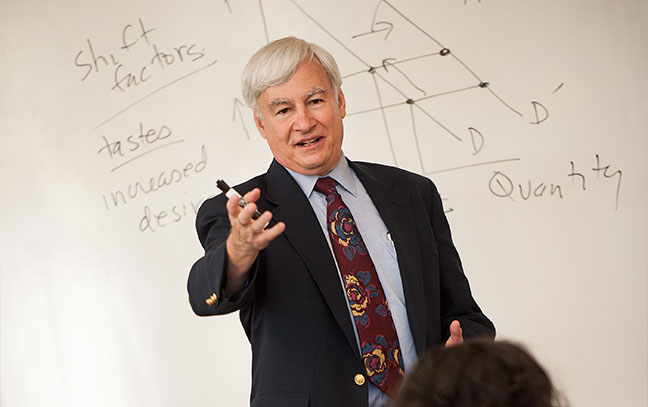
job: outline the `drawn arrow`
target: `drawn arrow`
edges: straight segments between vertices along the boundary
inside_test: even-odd
[[[425,95],[426,95],[426,92],[422,89],[415,85],[409,77],[393,63],[390,61],[398,61],[394,58],[386,58],[382,60],[382,67],[384,68],[386,72],[389,72],[387,66],[390,66],[397,70],[411,85]]]
[[[386,40],[392,31],[394,27],[392,23],[384,21],[379,21],[374,24],[374,28],[373,27],[371,31],[354,35],[353,34],[352,38],[356,38],[362,36],[387,31],[386,36],[385,34],[384,40]],[[388,25],[388,27],[383,28],[379,29],[375,29],[375,27],[379,25],[379,24]]]

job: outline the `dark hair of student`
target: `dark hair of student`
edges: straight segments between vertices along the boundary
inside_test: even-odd
[[[504,341],[493,341],[489,339],[466,340],[463,344],[450,347],[440,347],[429,351],[421,357],[416,367],[408,374],[393,407],[558,407],[564,405],[545,370],[527,350],[515,343]]]

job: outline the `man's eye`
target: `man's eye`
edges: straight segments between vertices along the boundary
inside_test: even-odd
[[[284,108],[276,112],[276,115],[281,115],[286,114],[289,110],[289,108]]]
[[[312,104],[318,104],[323,102],[323,99],[319,98],[318,99],[314,99],[309,102]]]

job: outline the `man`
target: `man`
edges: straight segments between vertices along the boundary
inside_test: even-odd
[[[251,58],[243,73],[243,93],[247,103],[253,108],[256,125],[275,156],[268,172],[235,187],[249,204],[240,209],[237,197],[218,196],[203,203],[197,217],[197,231],[206,254],[193,265],[187,286],[193,311],[202,316],[222,314],[240,310],[240,319],[253,349],[251,406],[384,406],[394,397],[401,378],[427,348],[445,342],[447,346],[462,342],[464,337],[494,336],[495,329],[473,299],[435,187],[429,179],[393,167],[350,161],[342,154],[343,122],[346,112],[338,67],[330,54],[318,46],[290,36],[267,45]],[[256,219],[252,217],[257,209],[264,213]]]

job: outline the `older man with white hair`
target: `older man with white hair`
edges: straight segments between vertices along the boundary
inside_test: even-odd
[[[321,47],[291,36],[272,42],[253,55],[243,73],[243,95],[253,112],[256,125],[275,157],[267,172],[235,187],[248,204],[241,208],[238,197],[221,195],[206,201],[197,214],[197,233],[206,253],[191,268],[188,284],[190,303],[195,313],[202,316],[224,314],[240,310],[240,318],[252,348],[252,406],[387,406],[394,397],[404,376],[426,349],[442,343],[449,345],[462,342],[464,337],[495,336],[495,328],[474,300],[455,248],[437,189],[429,179],[394,167],[348,160],[342,151],[346,105],[337,64],[331,55]]]

